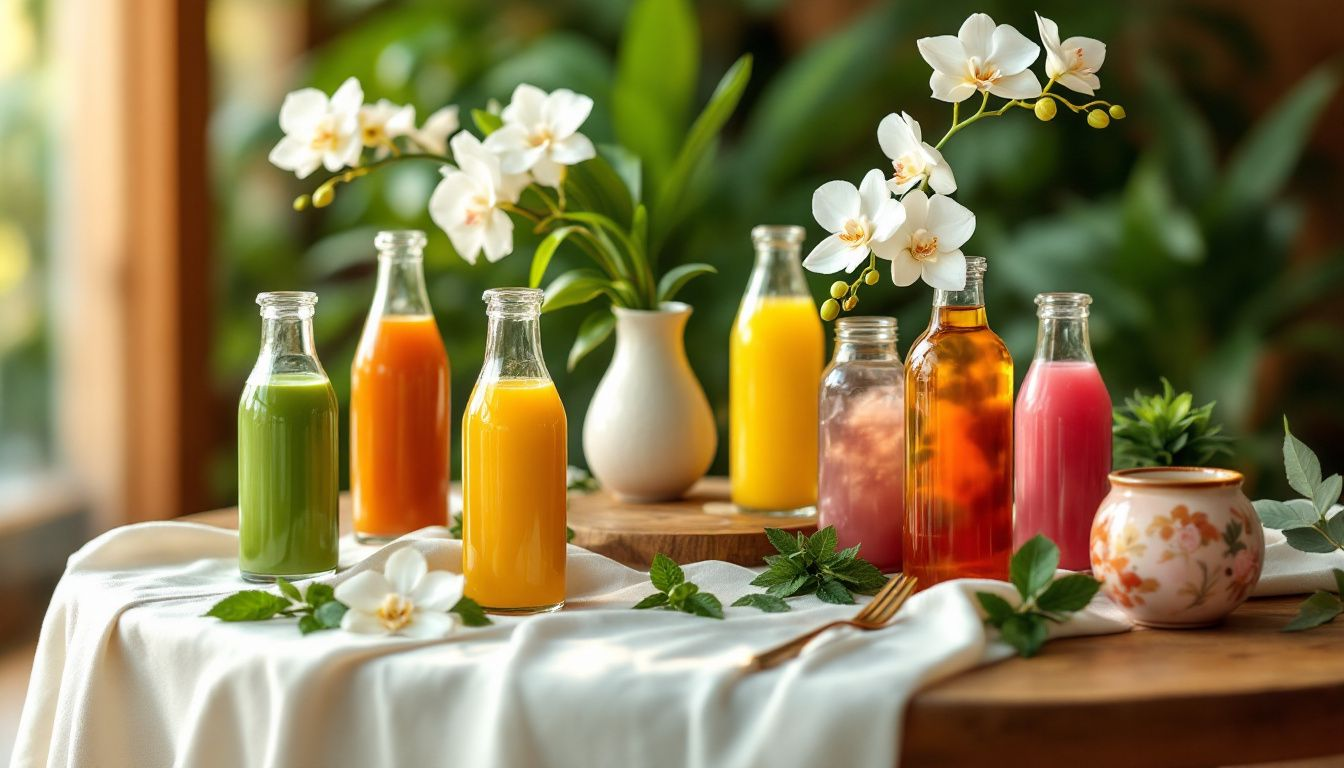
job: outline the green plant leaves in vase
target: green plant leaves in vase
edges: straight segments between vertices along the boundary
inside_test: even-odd
[[[1192,394],[1188,392],[1177,393],[1166,378],[1161,378],[1163,393],[1150,395],[1137,392],[1114,410],[1114,459],[1117,468],[1160,466],[1207,466],[1217,457],[1231,454],[1230,438],[1222,433],[1222,427],[1212,420],[1214,402],[1194,408]]]

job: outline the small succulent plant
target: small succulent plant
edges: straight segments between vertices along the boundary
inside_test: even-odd
[[[1188,392],[1177,393],[1167,379],[1162,378],[1162,394],[1146,395],[1138,391],[1113,412],[1114,461],[1117,468],[1156,466],[1207,466],[1215,457],[1231,454],[1231,438],[1222,434],[1222,426],[1212,421],[1214,401],[1194,408],[1192,394]]]

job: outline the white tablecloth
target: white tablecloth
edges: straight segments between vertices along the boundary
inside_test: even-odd
[[[249,587],[236,576],[236,533],[189,523],[148,523],[115,530],[89,543],[71,558],[44,623],[13,762],[16,767],[92,765],[179,766],[671,766],[896,765],[905,705],[920,686],[1010,655],[1008,648],[989,639],[970,596],[978,589],[1012,590],[1005,583],[962,581],[941,585],[912,597],[895,625],[877,632],[838,631],[780,669],[753,674],[740,671],[745,658],[809,628],[856,611],[809,598],[795,599],[790,613],[764,614],[753,608],[728,608],[724,622],[670,612],[627,609],[651,590],[645,574],[571,545],[566,610],[543,616],[499,619],[487,629],[464,629],[442,641],[371,638],[330,631],[302,637],[291,620],[229,625],[201,616],[221,595]],[[358,564],[331,580],[382,564],[393,546],[416,546],[436,569],[459,570],[460,544],[429,528],[379,551],[345,542],[341,562]],[[728,604],[750,590],[751,570],[719,561],[687,565],[687,576]],[[1065,636],[1125,631],[1129,625],[1101,598],[1090,609],[1054,631]]]

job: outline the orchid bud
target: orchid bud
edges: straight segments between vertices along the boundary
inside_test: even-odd
[[[1087,117],[1087,121],[1090,126],[1097,129],[1103,129],[1109,125],[1110,119],[1105,111],[1099,109],[1095,109],[1090,111]]]
[[[836,281],[830,286],[829,293],[832,299],[840,299],[848,292],[849,288],[848,284],[842,281]]]
[[[845,311],[852,311],[858,302],[857,296],[850,296],[844,300],[843,307]]]
[[[1052,98],[1041,98],[1035,103],[1034,110],[1036,117],[1043,122],[1051,121],[1057,114],[1057,106]]]
[[[323,208],[331,204],[334,199],[334,190],[330,183],[325,183],[316,189],[312,195],[312,204],[318,208]]]
[[[311,201],[308,195],[300,195],[293,200],[293,209],[296,211],[303,211],[307,209]]]
[[[823,320],[828,322],[835,320],[838,316],[840,308],[839,305],[835,299],[827,299],[822,305],[820,311],[820,315]]]
[[[878,271],[874,269],[869,269],[864,276],[864,282],[868,285],[875,285],[879,282],[880,278]]]
[[[1109,107],[1109,113],[1111,118],[1118,120],[1124,119],[1127,115],[1125,110],[1120,104],[1114,104]]]

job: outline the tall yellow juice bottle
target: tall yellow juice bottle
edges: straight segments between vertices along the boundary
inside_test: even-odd
[[[756,252],[755,267],[732,330],[730,345],[730,460],[733,502],[740,511],[788,515],[813,514],[817,499],[818,463],[818,406],[821,374],[824,366],[824,340],[822,327],[801,269],[799,253],[804,230],[793,226],[758,226],[751,232]]]
[[[543,292],[534,289],[504,288],[485,292],[489,326],[484,366],[468,402],[463,428],[463,567],[467,595],[492,613],[519,614],[557,610],[565,603],[567,422],[562,404],[542,358],[539,331],[539,314]]]

